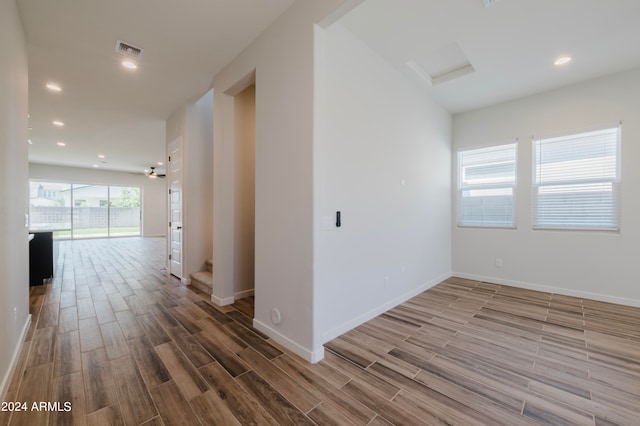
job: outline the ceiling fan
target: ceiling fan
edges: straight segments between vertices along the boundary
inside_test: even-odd
[[[150,178],[165,178],[166,176],[166,174],[161,174],[156,172],[154,166],[150,166],[149,171],[145,171],[145,175]]]

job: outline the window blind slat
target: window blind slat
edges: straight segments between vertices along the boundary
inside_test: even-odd
[[[535,140],[534,149],[533,228],[614,230],[619,228],[618,220],[619,152],[620,127],[559,137]]]
[[[511,227],[515,225],[514,212],[514,204],[516,181],[516,155],[517,143],[479,149],[460,151],[458,157],[458,226],[467,226]]]

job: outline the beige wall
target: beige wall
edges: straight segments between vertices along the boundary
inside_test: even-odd
[[[277,341],[307,359],[315,361],[322,357],[322,346],[314,347],[313,219],[314,55],[314,26],[345,2],[338,0],[307,0],[296,2],[222,71],[214,77],[214,246],[214,296],[220,301],[234,300],[233,262],[234,242],[232,225],[235,220],[232,184],[235,174],[234,147],[235,141],[234,96],[247,85],[239,87],[254,71],[256,88],[255,287],[256,299],[254,325]],[[280,310],[281,322],[271,321],[272,309]]]
[[[181,175],[183,195],[183,277],[188,282],[191,273],[205,269],[205,261],[212,258],[213,219],[213,92],[209,91],[196,102],[185,104],[172,113],[166,123],[166,141],[168,145],[177,139],[182,138],[182,169]]]
[[[28,232],[25,226],[25,215],[28,211],[28,146],[27,142],[28,88],[28,77],[26,43],[15,0],[1,0],[0,5],[0,84],[0,200],[0,220],[2,236],[0,238],[0,343],[0,390],[4,398],[10,374],[16,360],[21,340],[29,319],[28,304],[29,273],[28,268]]]
[[[640,99],[637,94],[640,83],[640,69],[635,69],[536,95],[454,116],[453,123],[454,146],[456,150],[508,140],[518,139],[518,183],[516,197],[517,229],[481,229],[453,227],[453,269],[455,274],[469,278],[618,303],[640,306],[640,289],[636,265],[640,240],[640,198],[637,193],[640,182],[640,169],[637,162],[640,157]],[[608,126],[615,126],[622,121],[620,201],[621,223],[620,232],[544,230],[532,230],[532,136],[549,136]],[[496,267],[496,258],[502,259],[502,267]]]
[[[235,212],[236,220],[234,226],[235,251],[234,256],[234,294],[236,298],[248,294],[254,287],[255,212],[255,85],[251,85],[236,96],[234,100],[235,106],[235,133],[236,137],[235,154],[236,171],[235,178]]]

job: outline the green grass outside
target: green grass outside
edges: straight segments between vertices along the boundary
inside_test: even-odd
[[[79,238],[93,236],[99,237],[100,236],[108,236],[109,234],[107,228],[89,228],[85,229],[73,229],[73,237]],[[120,228],[111,228],[111,235],[139,235],[141,231],[139,227],[124,227]],[[66,230],[64,231],[54,231],[54,238],[71,238],[71,230]]]

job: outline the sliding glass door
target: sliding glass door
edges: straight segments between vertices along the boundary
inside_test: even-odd
[[[30,230],[53,230],[56,238],[94,238],[118,236],[141,236],[141,187],[131,187],[52,182],[31,180],[30,185]]]
[[[141,196],[139,187],[128,187],[110,186],[109,217],[109,232],[111,236],[118,236],[141,235]]]
[[[109,186],[73,184],[72,188],[73,210],[73,215],[72,238],[81,238],[108,237],[109,233],[108,208],[109,202]]]

